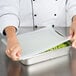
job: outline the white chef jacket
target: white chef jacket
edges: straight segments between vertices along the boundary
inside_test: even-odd
[[[72,18],[75,14],[76,16],[76,0],[0,0],[0,32],[2,33],[4,28],[8,26],[8,25],[10,26],[12,25],[16,27],[17,29],[20,26],[31,27],[36,26],[40,27],[41,26],[49,26],[47,25],[52,26],[52,25],[57,26],[61,26],[61,27],[65,26],[69,26],[71,24]]]

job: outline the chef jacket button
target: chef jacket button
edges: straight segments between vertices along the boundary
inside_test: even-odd
[[[34,1],[36,0],[32,0]]]
[[[36,25],[33,27],[38,28],[38,26]]]
[[[57,1],[59,0],[55,0]]]
[[[55,26],[56,25],[52,25],[53,29]]]
[[[53,15],[56,16],[56,14]]]
[[[37,16],[35,13],[34,16]]]

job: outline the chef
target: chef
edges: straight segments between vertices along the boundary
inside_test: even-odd
[[[7,44],[6,53],[8,57],[15,61],[19,60],[21,53],[21,48],[17,39],[16,34],[17,33],[20,26],[22,26],[26,27],[26,31],[31,31],[35,29],[44,27],[51,26],[51,27],[54,26],[59,27],[57,26],[63,27],[67,26],[66,27],[70,26],[70,35],[69,35],[72,42],[72,45],[75,49],[76,47],[76,0],[0,0],[0,30],[1,34],[5,35],[7,38]]]

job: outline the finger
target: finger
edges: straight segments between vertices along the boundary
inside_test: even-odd
[[[18,47],[16,48],[12,51],[12,55],[13,54],[17,56],[20,56],[21,54],[21,49],[22,48]]]
[[[14,61],[19,61],[19,58],[12,57],[11,59]]]
[[[15,46],[9,49],[11,53],[17,46]]]
[[[11,56],[9,50],[6,50],[5,52],[8,57],[11,58]]]
[[[76,40],[76,30],[71,30],[70,35],[71,38],[70,38],[72,42]]]
[[[74,30],[73,31],[72,26],[69,31],[69,35],[70,34],[68,38],[73,42]]]
[[[76,40],[72,42],[72,47],[76,48]]]
[[[74,34],[73,39],[74,40],[76,40],[76,34]]]
[[[21,55],[21,51],[20,51],[16,53],[16,56],[20,57]]]
[[[14,61],[18,61],[19,59],[19,57],[15,56],[17,55],[11,54],[11,59]]]
[[[71,39],[72,41],[76,41],[76,31],[75,29],[73,35]]]
[[[18,47],[14,49],[11,54],[13,60],[19,60],[20,56],[20,50],[22,50]],[[18,56],[18,54],[19,54],[19,55]]]
[[[72,28],[71,26],[69,32],[70,36],[73,36],[74,32],[74,30]]]

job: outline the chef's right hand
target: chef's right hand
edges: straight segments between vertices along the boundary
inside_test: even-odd
[[[14,61],[18,61],[20,58],[22,50],[19,43],[17,38],[16,35],[16,31],[15,27],[11,26],[10,26],[6,28],[5,29],[7,40],[6,54],[6,55]]]

